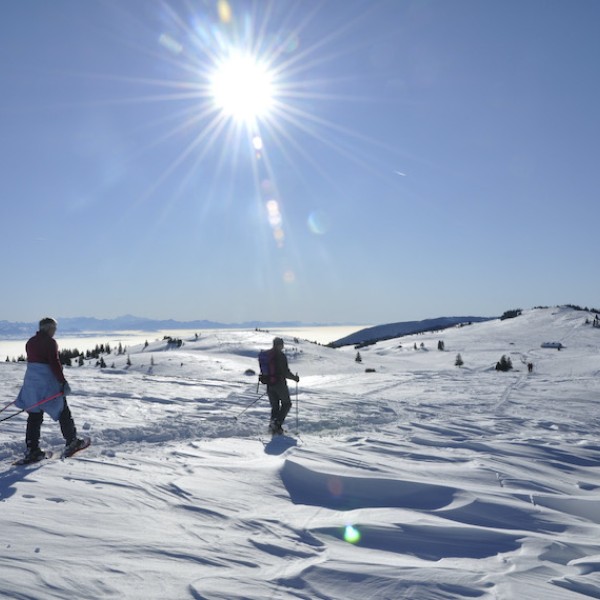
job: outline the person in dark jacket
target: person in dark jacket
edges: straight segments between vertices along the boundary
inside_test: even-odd
[[[275,382],[267,384],[267,392],[271,406],[271,418],[269,429],[274,433],[283,434],[282,425],[291,407],[291,401],[287,381],[289,378],[299,383],[299,377],[293,374],[289,369],[287,358],[283,352],[284,342],[282,338],[276,337],[273,341],[273,348],[275,368]]]
[[[39,331],[26,343],[27,367],[23,385],[15,404],[28,412],[26,432],[26,460],[37,460],[45,454],[39,447],[41,428],[45,412],[59,422],[65,442],[65,452],[68,453],[82,446],[83,441],[77,437],[76,427],[65,397],[70,393],[70,388],[66,379],[60,362],[57,343],[54,338],[58,323],[53,318],[44,318],[39,323]],[[38,405],[39,402],[55,395],[53,399]]]

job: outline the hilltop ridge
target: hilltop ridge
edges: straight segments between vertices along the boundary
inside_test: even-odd
[[[417,321],[399,322],[375,326],[366,328],[331,343],[331,347],[339,347],[348,345],[363,344],[367,345],[380,341],[414,334],[446,329],[458,325],[485,321],[494,319],[496,317],[484,317],[467,316],[463,317],[441,317]]]

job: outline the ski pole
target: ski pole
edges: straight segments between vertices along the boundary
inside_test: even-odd
[[[58,393],[44,399],[25,409],[23,409],[11,415],[0,420],[0,422],[8,420],[24,412],[41,405],[54,399],[60,396],[64,395],[62,391]],[[5,407],[5,409],[16,401],[15,400]]]
[[[299,429],[298,420],[298,381],[296,381],[296,431],[300,430]],[[298,377],[298,375],[296,372],[296,377]]]
[[[0,422],[2,422],[13,418],[19,415],[24,412],[25,409],[23,409],[19,411],[1,419],[0,418]]]
[[[16,400],[13,400],[1,409],[0,408],[0,413],[4,412],[4,411],[16,402]]]
[[[242,414],[243,414],[251,407],[263,397],[265,396],[266,392],[254,400],[245,408],[237,415],[233,418],[237,420]]]

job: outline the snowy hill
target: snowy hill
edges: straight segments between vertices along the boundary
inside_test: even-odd
[[[363,329],[331,343],[331,347],[339,347],[347,345],[364,344],[368,345],[374,343],[384,340],[396,338],[403,336],[446,329],[454,326],[486,321],[491,319],[487,317],[441,317],[439,318],[380,325]]]
[[[293,435],[272,439],[264,433],[270,408],[247,369],[257,369],[257,350],[270,346],[271,336],[257,331],[207,333],[176,348],[163,341],[130,349],[130,357],[112,355],[105,360],[115,368],[73,367],[66,370],[74,393],[68,400],[80,432],[91,436],[94,444],[75,458],[16,469],[9,464],[22,450],[25,422],[23,415],[0,423],[0,597],[24,600],[85,598],[146,599],[323,599],[432,600],[465,598],[571,600],[600,597],[600,330],[585,323],[586,313],[563,308],[526,311],[516,319],[496,320],[386,341],[361,349],[362,363],[356,363],[354,347],[335,349],[286,339],[291,369],[302,378],[289,386],[295,403],[286,423]],[[18,393],[25,365],[0,362],[4,407]],[[58,424],[45,420],[42,442],[58,451],[62,442]],[[502,354],[510,356],[515,368],[505,374],[493,369]],[[563,350],[540,348],[545,341],[561,341]],[[465,366],[453,365],[459,352]],[[437,351],[437,341],[444,340],[445,351]],[[534,363],[531,375],[523,363]]]

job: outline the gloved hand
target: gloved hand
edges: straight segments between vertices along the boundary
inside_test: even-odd
[[[298,382],[300,381],[300,379],[298,375],[295,376],[295,381]]]
[[[62,387],[62,392],[64,396],[70,395],[71,393],[71,389],[68,383],[69,382],[65,382]]]

